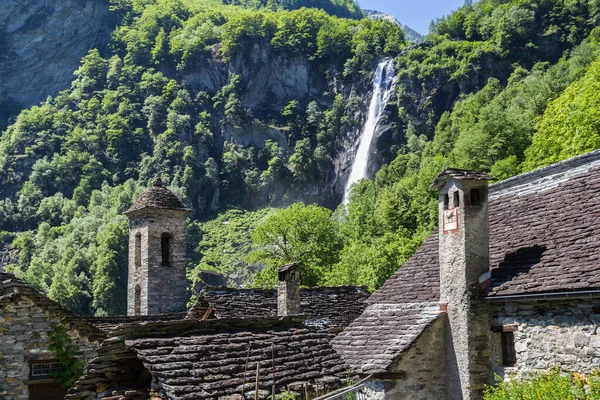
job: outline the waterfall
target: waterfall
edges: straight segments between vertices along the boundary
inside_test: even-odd
[[[369,108],[367,120],[362,130],[358,147],[352,167],[351,172],[346,184],[344,196],[344,204],[348,204],[350,190],[351,186],[367,176],[367,171],[372,140],[377,126],[378,121],[389,99],[390,91],[395,72],[394,68],[393,59],[385,59],[378,64],[374,75],[373,84],[373,92]]]

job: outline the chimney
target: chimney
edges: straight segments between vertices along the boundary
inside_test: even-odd
[[[481,172],[451,169],[439,173],[430,188],[439,190],[439,255],[440,277],[440,306],[447,309],[448,321],[446,336],[448,383],[448,399],[477,400],[482,399],[485,384],[491,383],[490,350],[490,318],[487,305],[480,300],[483,293],[482,281],[489,279],[489,231],[488,208],[488,181],[495,178]]]
[[[297,263],[293,263],[282,266],[278,270],[278,291],[277,296],[278,312],[278,316],[283,316],[296,315],[300,314],[300,302],[299,293],[301,278],[301,268]]]

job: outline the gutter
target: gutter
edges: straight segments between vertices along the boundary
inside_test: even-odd
[[[592,290],[590,291],[562,292],[558,292],[534,294],[507,295],[505,296],[494,296],[486,297],[485,300],[492,303],[525,300],[537,301],[548,300],[582,299],[589,298],[600,298],[600,290]]]

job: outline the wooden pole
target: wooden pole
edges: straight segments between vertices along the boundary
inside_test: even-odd
[[[258,400],[259,392],[260,371],[260,365],[258,361],[257,360],[256,368],[256,372],[255,395],[255,399],[253,400]]]
[[[242,387],[241,392],[242,399],[245,399],[245,388],[246,380],[248,365],[249,358],[250,352],[250,345],[249,343],[247,350],[247,355],[245,363],[245,366],[243,378],[243,383]]]
[[[274,349],[274,345],[272,342],[272,400],[275,400],[276,393],[275,376],[275,360]]]

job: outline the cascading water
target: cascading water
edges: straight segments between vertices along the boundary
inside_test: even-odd
[[[373,82],[373,93],[370,104],[368,113],[368,117],[360,136],[360,142],[355,156],[350,175],[346,184],[344,196],[344,204],[348,203],[351,186],[367,176],[367,171],[370,154],[370,148],[377,125],[379,119],[389,99],[390,92],[394,75],[394,68],[393,59],[385,59],[379,63],[376,69]]]

